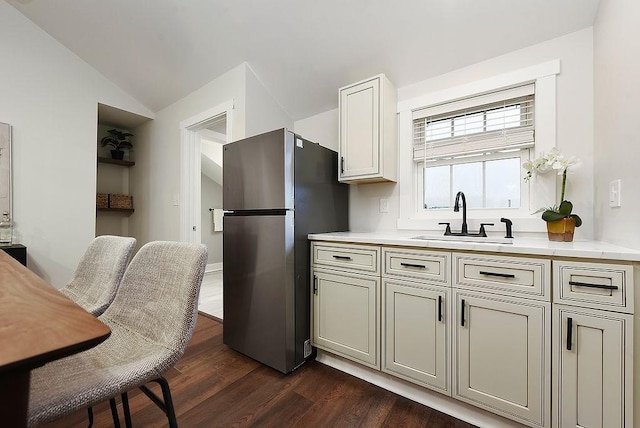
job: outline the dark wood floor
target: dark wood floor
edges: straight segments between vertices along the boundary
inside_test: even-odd
[[[212,319],[199,315],[194,335],[183,357],[166,375],[170,384],[180,427],[440,427],[470,428],[468,424],[314,361],[306,363],[294,373],[286,376],[230,349],[222,343],[222,324]],[[165,415],[139,391],[132,391],[129,395],[134,427],[160,427],[168,425]],[[86,427],[88,423],[86,411],[80,411],[45,426],[49,427]],[[108,403],[102,403],[94,408],[95,417],[94,428],[113,426]],[[118,399],[121,420],[124,427],[121,405]]]

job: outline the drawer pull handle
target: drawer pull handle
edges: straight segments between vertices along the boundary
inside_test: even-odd
[[[339,260],[345,260],[349,261],[353,259],[352,258],[348,256],[345,256],[333,255],[333,258]]]
[[[509,274],[493,272],[483,271],[478,272],[482,275],[492,276],[504,278],[511,278],[511,279],[515,278],[515,275],[513,274]]]
[[[407,263],[401,262],[400,265],[406,267],[411,267],[415,268],[426,269],[426,267],[425,265],[421,265],[417,264]]]
[[[569,281],[569,285],[580,286],[584,287],[597,288],[611,290],[617,290],[619,287],[615,285],[610,285],[596,284],[580,282],[573,281]]]
[[[567,338],[566,349],[569,351],[573,350],[572,349],[572,318],[568,316],[567,321]]]
[[[442,320],[442,296],[439,295],[438,298],[438,321],[441,322]]]
[[[465,301],[463,298],[461,301],[461,326],[465,327]]]

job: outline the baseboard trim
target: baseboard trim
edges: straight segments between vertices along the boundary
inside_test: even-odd
[[[205,272],[206,273],[218,271],[221,271],[223,268],[223,262],[219,262],[217,263],[211,263],[206,265]]]
[[[322,363],[404,397],[479,427],[494,428],[505,428],[522,427],[523,425],[457,400],[442,394],[431,391],[387,374],[358,364],[346,359],[318,349],[316,361]]]
[[[223,319],[220,318],[206,312],[199,310],[198,309],[198,314],[204,317],[223,323]]]

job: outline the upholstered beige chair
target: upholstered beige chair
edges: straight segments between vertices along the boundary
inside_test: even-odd
[[[112,332],[109,338],[94,348],[51,363],[32,371],[28,423],[34,425],[48,421],[108,399],[115,411],[114,397],[152,381],[157,381],[162,385],[164,403],[155,401],[167,414],[170,426],[177,426],[168,384],[161,375],[182,356],[193,331],[197,315],[197,300],[207,260],[207,249],[202,245],[173,242],[152,242],[143,246],[134,257],[127,269],[113,302],[99,319],[109,326]],[[130,418],[125,406],[126,418]]]
[[[64,287],[60,291],[89,312],[97,316],[103,313],[113,300],[133,251],[136,243],[135,238],[105,235],[97,237],[92,241],[80,261],[70,282]]]

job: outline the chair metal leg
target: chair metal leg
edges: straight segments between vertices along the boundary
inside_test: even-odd
[[[121,397],[125,419],[125,427],[128,428],[132,428],[132,424],[130,411],[127,392],[121,393]]]
[[[155,381],[160,384],[163,393],[163,397],[165,404],[166,408],[166,412],[169,422],[170,428],[177,428],[177,422],[169,385],[167,381],[164,377],[157,378]]]
[[[89,423],[88,428],[92,428],[94,420],[93,412],[92,407],[89,407],[87,408],[88,414]]]
[[[120,428],[120,424],[119,417],[116,404],[115,398],[112,398],[109,400],[113,419],[115,428]]]
[[[160,399],[155,393],[145,386],[141,386],[140,389],[166,414],[168,419],[170,428],[177,428],[177,421],[168,382],[164,377],[161,376],[158,378],[151,381],[158,383],[161,387],[163,395],[163,400]]]

